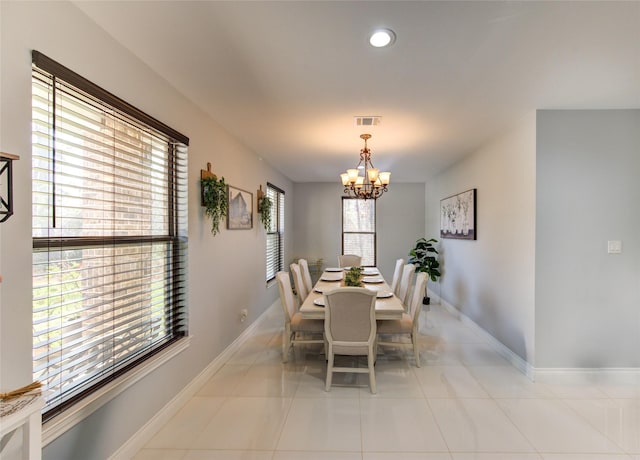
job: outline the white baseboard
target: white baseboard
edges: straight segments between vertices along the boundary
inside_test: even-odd
[[[566,383],[578,384],[582,383],[587,384],[640,384],[640,368],[535,368],[536,381],[547,383],[555,383],[559,384]]]
[[[535,368],[529,363],[523,359],[489,333],[470,318],[455,307],[429,290],[429,295],[433,298],[440,304],[461,321],[472,328],[476,332],[501,356],[511,363],[516,368],[528,377],[529,379],[534,380],[535,374]]]
[[[528,363],[454,306],[429,290],[429,295],[436,304],[440,304],[456,317],[479,333],[495,351],[507,360],[530,379],[547,383],[609,383],[640,384],[640,368],[537,368]]]
[[[155,434],[167,423],[230,358],[246,341],[266,318],[268,312],[273,308],[281,308],[279,298],[227,347],[197,376],[173,398],[109,458],[109,460],[119,460],[130,459],[135,456],[140,449],[144,447]]]

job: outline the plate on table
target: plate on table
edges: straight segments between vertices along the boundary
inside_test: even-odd
[[[382,277],[378,276],[370,276],[368,277],[363,277],[362,280],[365,283],[372,283],[370,284],[383,283],[384,281],[384,279]]]
[[[363,275],[379,275],[379,272],[377,268],[376,268],[368,267],[370,268],[365,268],[363,271]]]
[[[314,305],[322,307],[326,306],[325,305],[325,298],[323,297],[319,297],[319,298],[313,300]]]
[[[377,291],[377,298],[389,298],[393,296],[393,292],[385,290],[379,290],[381,291]]]
[[[343,277],[343,275],[340,271],[340,273],[325,273],[319,278],[323,281],[335,282],[336,281],[341,281]]]
[[[338,267],[329,267],[324,269],[326,270],[324,271],[329,272],[342,272],[343,270],[342,268]]]

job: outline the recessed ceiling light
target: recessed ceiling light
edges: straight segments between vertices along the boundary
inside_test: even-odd
[[[389,29],[378,29],[372,34],[369,40],[370,44],[375,47],[383,47],[388,46],[394,43],[396,37],[394,32]]]

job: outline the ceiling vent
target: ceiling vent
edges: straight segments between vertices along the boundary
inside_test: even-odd
[[[354,119],[354,124],[356,127],[367,126],[376,126],[380,124],[381,124],[381,116],[355,116]]]

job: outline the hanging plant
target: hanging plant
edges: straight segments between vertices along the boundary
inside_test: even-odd
[[[258,201],[258,211],[261,215],[261,221],[266,231],[270,230],[271,224],[271,214],[272,204],[273,204],[271,199],[264,194]]]
[[[219,231],[219,224],[220,220],[227,216],[228,208],[228,189],[223,176],[219,180],[215,177],[201,178],[202,193],[202,204],[205,208],[205,215],[212,219],[211,234],[216,235]]]

